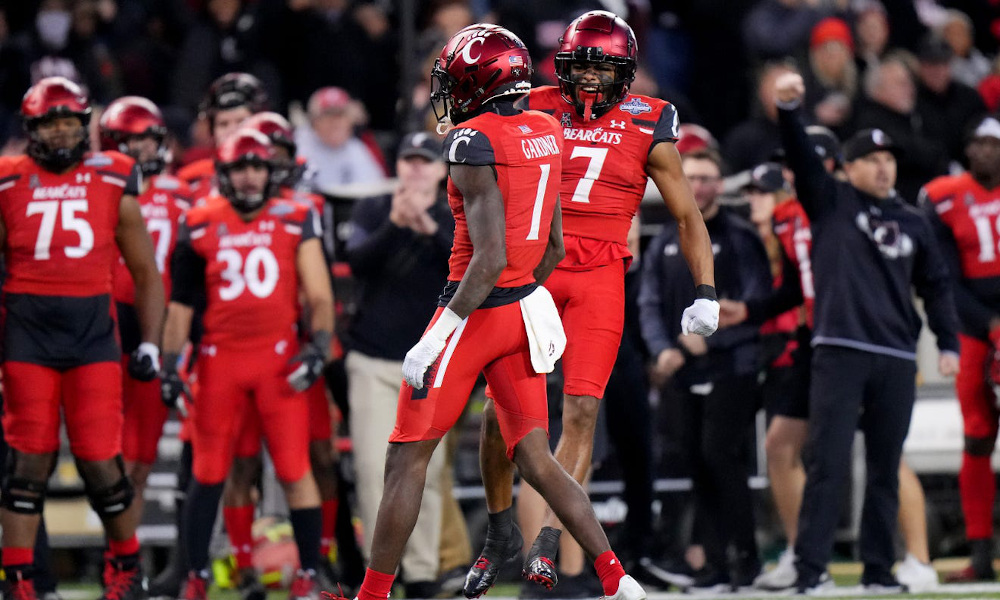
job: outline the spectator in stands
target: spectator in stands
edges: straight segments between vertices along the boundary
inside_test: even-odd
[[[303,158],[316,170],[314,184],[319,192],[327,192],[339,185],[377,183],[385,179],[385,172],[372,150],[355,135],[355,130],[366,122],[364,108],[344,90],[336,87],[326,87],[314,92],[308,102],[309,125],[296,129],[296,140],[299,156]]]
[[[855,51],[859,71],[866,72],[868,68],[879,63],[887,50],[889,38],[889,24],[884,7],[877,0],[873,0],[858,12],[854,25],[856,46]]]
[[[865,98],[860,101],[855,113],[852,129],[879,128],[889,136],[906,152],[898,158],[898,172],[896,186],[901,196],[912,202],[921,186],[935,176],[946,173],[948,160],[945,144],[941,140],[930,135],[925,128],[927,124],[916,118],[916,89],[911,72],[903,55],[895,54],[888,57],[876,67],[872,67],[865,76],[864,85]]]
[[[792,67],[786,62],[772,62],[764,65],[758,77],[757,100],[753,116],[735,127],[726,137],[722,145],[723,151],[722,155],[734,172],[743,171],[765,161],[781,146],[777,124],[777,115],[773,98],[774,82],[781,74],[792,71]]]
[[[967,14],[959,10],[952,9],[947,11],[947,19],[940,29],[940,35],[952,50],[953,54],[950,65],[952,78],[956,81],[971,87],[976,87],[982,79],[990,73],[992,69],[991,61],[974,45],[974,32],[972,20]]]
[[[795,55],[807,46],[812,28],[822,17],[815,7],[815,3],[804,0],[763,0],[754,7],[747,16],[743,25],[744,38],[747,50],[761,60],[773,60]]]
[[[208,0],[201,18],[188,32],[180,48],[172,80],[172,103],[193,112],[212,81],[226,72],[247,72],[257,77],[262,81],[273,106],[282,106],[280,76],[273,64],[260,54],[263,25],[259,15],[260,3],[245,2],[241,0]]]
[[[854,43],[849,26],[842,19],[830,17],[822,20],[812,30],[809,47],[809,69],[806,75],[809,82],[807,88],[810,92],[806,100],[806,106],[817,123],[835,129],[842,127],[850,118],[852,105],[857,93],[858,85],[857,67],[853,59]]]
[[[670,221],[651,243],[643,256],[642,281],[639,302],[641,332],[654,360],[653,375],[661,381],[667,380],[662,394],[683,405],[685,441],[693,463],[696,505],[704,527],[705,566],[696,573],[690,591],[724,591],[750,585],[760,571],[752,504],[747,478],[749,435],[757,407],[758,333],[756,326],[737,326],[707,337],[682,335],[678,316],[694,298],[692,278],[679,247],[678,226]],[[768,294],[771,288],[771,271],[766,252],[753,226],[721,208],[716,200],[722,189],[722,165],[717,153],[707,150],[685,154],[681,164],[717,251],[716,256],[716,287],[720,298],[754,299]],[[735,560],[730,566],[729,547]]]
[[[952,70],[954,54],[950,46],[941,38],[929,37],[921,41],[918,53],[918,71],[916,113],[923,125],[925,135],[942,143],[949,159],[957,164],[964,159],[965,140],[967,124],[987,111],[985,104],[975,89],[966,84],[954,80]]]
[[[440,142],[433,134],[421,132],[408,135],[402,142],[396,166],[399,183],[393,194],[358,201],[351,218],[351,233],[345,252],[359,286],[358,309],[348,333],[346,366],[349,384],[350,422],[357,482],[358,508],[364,534],[363,546],[366,559],[371,557],[375,521],[382,495],[387,441],[394,427],[403,359],[407,351],[421,336],[425,323],[431,316],[448,274],[448,259],[455,227],[442,185],[447,175]],[[437,592],[442,501],[440,489],[446,449],[443,443],[435,451],[428,468],[420,514],[402,558],[403,579],[407,598],[432,598]]]

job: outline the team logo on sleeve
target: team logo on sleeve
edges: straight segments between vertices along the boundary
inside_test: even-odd
[[[636,97],[632,97],[627,101],[619,104],[619,109],[635,116],[652,111],[652,107],[647,103]]]

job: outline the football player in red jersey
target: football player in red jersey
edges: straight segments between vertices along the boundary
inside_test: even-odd
[[[358,600],[384,600],[389,594],[403,549],[416,521],[430,457],[443,435],[452,427],[462,411],[477,377],[483,372],[492,389],[506,457],[514,461],[523,477],[541,492],[593,560],[607,598],[637,600],[646,597],[641,587],[626,573],[615,556],[582,488],[555,460],[548,447],[545,377],[561,354],[565,341],[557,311],[546,289],[540,286],[564,253],[558,196],[564,146],[558,122],[542,112],[517,109],[512,102],[529,90],[532,69],[528,51],[517,37],[499,26],[476,24],[457,32],[441,51],[431,75],[436,89],[431,98],[439,121],[455,124],[446,137],[444,155],[449,165],[448,198],[456,223],[448,280],[437,311],[422,338],[406,355],[395,426],[386,459],[385,484],[372,543],[370,564],[358,595]]]
[[[325,380],[320,377],[307,391],[310,410],[310,459],[315,479],[321,495],[322,523],[320,550],[322,571],[331,582],[336,580],[336,572],[329,558],[335,537],[337,512],[339,508],[335,453],[333,448],[331,416]],[[259,455],[241,456],[238,452],[224,497],[224,516],[240,577],[240,589],[244,600],[262,600],[264,589],[257,581],[251,562],[253,510],[252,492],[261,466]],[[277,187],[279,197],[310,206],[325,223],[327,206],[324,197],[302,189],[301,181],[306,170],[305,162],[297,160],[293,129],[290,123],[279,113],[265,111],[257,113],[244,121],[241,127],[257,130],[271,139],[275,153],[271,180]],[[321,239],[325,250],[330,247],[325,236]],[[301,317],[308,320],[308,313]]]
[[[996,488],[991,459],[996,443],[1000,413],[1000,268],[997,238],[997,216],[1000,212],[1000,121],[990,116],[978,122],[966,147],[970,170],[960,175],[940,177],[926,184],[921,194],[939,234],[940,245],[950,259],[955,285],[955,294],[962,330],[960,337],[960,370],[956,380],[956,391],[963,415],[965,442],[959,478],[960,492],[968,540],[971,547],[971,565],[948,578],[954,581],[995,581],[996,575],[993,566],[993,514]]]
[[[147,98],[127,96],[110,103],[102,115],[99,123],[102,151],[118,151],[135,159],[143,176],[140,194],[137,198],[146,227],[153,240],[156,265],[162,277],[165,293],[170,294],[170,262],[181,216],[191,203],[191,190],[181,180],[163,173],[167,165],[166,126],[159,108]],[[130,377],[123,377],[124,424],[123,435],[123,454],[126,470],[136,489],[136,503],[141,516],[145,484],[157,455],[158,443],[169,409],[160,402],[159,381],[142,382]],[[114,279],[114,294],[124,363],[139,344],[139,325],[135,307],[135,286],[125,263],[119,260]]]
[[[253,114],[266,108],[267,95],[260,80],[247,73],[235,72],[223,75],[212,83],[200,107],[200,118],[206,119],[216,147],[220,145],[226,138],[240,127],[241,123]],[[215,158],[209,157],[187,164],[178,170],[177,177],[189,185],[196,199],[216,192],[215,167]]]
[[[678,136],[678,116],[673,106],[662,100],[628,93],[637,65],[635,36],[625,21],[606,11],[591,11],[572,21],[562,38],[554,60],[559,85],[533,89],[521,102],[522,107],[551,113],[561,124],[566,143],[560,189],[566,256],[545,283],[559,309],[568,340],[563,363],[564,376],[563,431],[556,449],[557,460],[581,483],[589,472],[599,405],[616,358],[624,324],[624,274],[631,257],[625,239],[650,177],[681,228],[681,246],[697,285],[697,299],[682,317],[685,333],[708,336],[715,331],[718,319],[711,245],[704,222],[681,169],[681,161],[674,144]],[[503,532],[491,526],[481,557],[469,572],[464,593],[471,598],[483,594],[494,582],[501,563],[517,553],[517,543],[505,548],[494,541],[498,537],[510,539],[510,516],[503,516],[512,505],[512,465],[502,457],[503,447],[492,403],[488,402],[483,425],[481,456],[489,512]],[[559,543],[559,524],[535,493],[522,486],[518,505],[524,534],[536,540],[526,558],[524,576],[550,588],[558,582],[553,562]],[[564,547],[563,569],[578,573],[584,566],[578,552],[568,569]]]
[[[303,392],[318,379],[329,350],[333,324],[333,300],[326,264],[317,235],[320,226],[312,208],[274,197],[270,179],[273,148],[270,141],[257,131],[241,128],[216,149],[220,196],[212,196],[188,212],[181,226],[172,270],[173,284],[164,337],[163,401],[172,404],[184,389],[176,368],[176,358],[189,334],[194,305],[199,297],[205,297],[204,334],[200,346],[198,364],[200,394],[193,408],[193,478],[188,494],[184,517],[190,572],[181,596],[186,600],[206,598],[208,547],[226,476],[236,451],[245,456],[260,451],[260,437],[246,439],[248,418],[258,419],[278,476],[285,490],[301,564],[289,596],[294,600],[319,597],[316,581],[321,520],[319,494],[310,469],[308,452],[309,408]],[[310,312],[310,341],[300,347],[296,331],[300,289]]]
[[[102,598],[119,600],[145,598],[144,579],[139,561],[139,544],[135,534],[139,508],[122,460],[122,417],[121,356],[112,315],[112,276],[120,252],[136,285],[135,302],[141,341],[126,365],[131,377],[150,382],[160,366],[158,346],[164,311],[164,294],[151,243],[137,201],[141,176],[134,160],[117,152],[89,153],[87,127],[91,111],[87,97],[77,85],[62,77],[40,79],[26,94],[20,110],[30,139],[26,156],[0,157],[0,232],[7,275],[3,286],[4,334],[3,340],[5,403],[3,426],[12,452],[4,474],[0,518],[3,530],[4,597],[32,600],[36,597],[31,578],[32,549],[45,497],[47,480],[55,465],[62,411],[70,444],[92,507],[103,521],[112,557]]]

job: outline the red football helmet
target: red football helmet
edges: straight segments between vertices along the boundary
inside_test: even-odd
[[[90,121],[91,111],[88,98],[80,86],[64,77],[48,77],[39,81],[25,93],[21,106],[21,114],[29,139],[27,153],[42,167],[52,171],[63,171],[82,159],[83,155],[90,148],[86,127]],[[72,148],[52,148],[40,139],[37,132],[38,125],[50,119],[75,115],[81,122],[78,142]]]
[[[143,174],[152,175],[162,172],[166,164],[168,152],[165,143],[167,130],[161,111],[151,100],[137,96],[125,96],[110,103],[100,118],[99,125],[102,150],[116,150],[129,155],[136,159]],[[129,150],[128,144],[129,138],[149,136],[157,141],[157,151],[155,157],[139,162],[139,156]]]
[[[207,93],[199,108],[202,114],[206,116],[211,124],[215,112],[245,106],[253,113],[266,110],[268,99],[264,86],[258,78],[248,73],[232,72],[218,78],[211,84]]]
[[[297,162],[295,158],[297,148],[294,138],[294,130],[291,124],[280,114],[273,112],[261,112],[255,114],[242,123],[241,126],[259,131],[268,137],[274,145],[285,149],[289,157],[285,158],[275,157],[273,161],[274,167],[272,178],[277,186],[294,186],[301,178],[305,170],[305,165]]]
[[[248,213],[260,208],[273,193],[274,146],[268,137],[256,130],[242,127],[230,136],[216,149],[215,164],[219,190],[239,212]],[[267,167],[269,174],[267,184],[262,192],[249,194],[235,189],[230,178],[230,170],[246,165],[255,165]]]
[[[521,95],[529,91],[532,66],[528,50],[518,37],[506,29],[491,24],[474,24],[463,29],[454,35],[445,46],[436,60],[431,74],[434,87],[431,98],[434,111],[439,123],[448,118],[455,124],[468,118],[489,102],[503,96]]]
[[[635,35],[631,28],[623,19],[608,11],[590,11],[580,16],[571,23],[560,40],[560,46],[555,56],[555,69],[563,97],[576,107],[578,114],[584,115],[585,103],[580,100],[575,88],[577,84],[572,74],[572,64],[577,63],[608,63],[615,66],[615,77],[613,81],[600,84],[599,91],[603,99],[592,104],[591,109],[596,118],[624,99],[635,76],[637,65],[637,45]]]

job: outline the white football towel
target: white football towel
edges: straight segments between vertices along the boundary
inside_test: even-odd
[[[544,287],[540,286],[519,302],[529,343],[532,366],[537,373],[549,373],[553,371],[556,362],[560,359],[566,346],[566,338],[558,311],[550,294]]]

